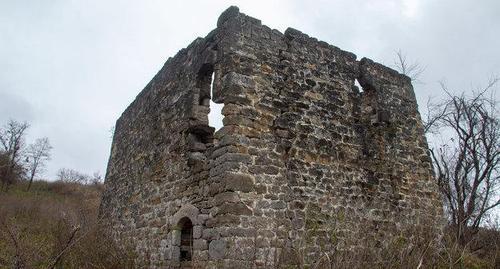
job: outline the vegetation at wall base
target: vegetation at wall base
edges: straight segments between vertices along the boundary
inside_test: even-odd
[[[34,181],[30,191],[26,189],[28,181],[22,181],[12,185],[8,192],[0,192],[0,268],[131,268],[135,268],[133,247],[127,244],[118,244],[113,241],[108,230],[103,227],[97,217],[103,187],[101,183],[86,184],[56,181],[57,182]],[[312,257],[298,250],[277,248],[278,257],[261,264],[259,268],[347,268],[351,269],[362,268],[500,268],[500,233],[496,227],[487,229],[483,228],[467,246],[461,246],[454,238],[454,232],[447,228],[441,241],[426,236],[424,231],[412,231],[416,235],[411,239],[392,240],[383,245],[368,245],[363,249],[356,249],[331,253],[315,253],[313,264],[306,264],[307,257]],[[209,264],[197,262],[193,268],[207,268]],[[289,257],[294,257],[294,261],[291,265]]]
[[[41,268],[134,268],[132,252],[126,247],[119,247],[100,223],[97,216],[101,193],[103,188],[102,184],[92,184],[86,185],[78,183],[34,181],[29,192],[27,191],[28,181],[22,181],[10,186],[9,192],[0,192],[0,268],[14,268],[18,269]]]

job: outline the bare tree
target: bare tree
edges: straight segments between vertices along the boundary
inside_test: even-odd
[[[86,184],[90,181],[90,177],[87,175],[79,172],[75,170],[66,168],[63,168],[58,171],[57,175],[57,179],[60,181],[70,183],[75,183]]]
[[[396,70],[405,75],[411,78],[412,81],[416,82],[420,82],[419,78],[425,70],[425,67],[423,67],[417,62],[410,62],[407,60],[407,56],[400,50],[399,49],[396,53],[396,58],[393,65]]]
[[[10,176],[10,171],[9,173],[10,167],[10,160],[9,155],[8,153],[3,151],[4,150],[0,150],[0,181],[2,184],[2,188],[1,186],[0,190],[2,190],[7,181]]]
[[[500,79],[492,79],[486,87],[471,96],[467,96],[463,93],[458,95],[452,94],[442,82],[441,86],[448,96],[445,101],[432,107],[426,126],[426,130],[434,128],[436,133],[441,132],[441,138],[446,137],[444,141],[431,150],[431,155],[433,159],[439,187],[444,197],[445,207],[449,217],[449,221],[459,243],[465,245],[478,231],[480,226],[491,210],[500,204],[498,189],[500,185],[499,165],[500,159],[500,125],[498,112],[494,96],[491,91]]]
[[[103,178],[99,171],[95,171],[89,181],[90,184],[97,185],[103,182]]]
[[[42,172],[45,166],[46,161],[50,160],[50,151],[52,148],[47,137],[37,139],[33,144],[28,147],[26,159],[29,176],[29,183],[27,189],[29,191],[35,176],[41,172]]]
[[[0,144],[1,148],[0,150],[7,159],[7,163],[3,165],[3,168],[0,172],[0,177],[2,184],[5,189],[17,179],[22,175],[23,169],[22,165],[20,165],[20,161],[24,148],[24,139],[25,133],[29,126],[26,122],[21,123],[13,120],[10,120],[4,127],[0,129]]]

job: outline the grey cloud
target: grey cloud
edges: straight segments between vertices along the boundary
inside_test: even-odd
[[[6,92],[0,92],[0,122],[2,125],[10,119],[21,119],[27,121],[32,121],[34,118],[34,111],[32,105],[26,100],[22,97],[17,95]]]
[[[165,60],[187,45],[198,36],[204,36],[215,26],[218,15],[231,4],[237,4],[242,12],[260,19],[264,24],[282,31],[291,26],[339,47],[390,65],[394,58],[394,50],[401,49],[428,68],[421,79],[427,83],[415,86],[420,104],[430,95],[438,96],[437,80],[445,79],[455,88],[467,90],[471,82],[482,82],[492,74],[500,74],[500,55],[497,51],[500,40],[496,32],[500,29],[500,18],[495,14],[500,8],[500,2],[490,0],[478,2],[442,0],[319,1],[142,1],[26,1],[2,1],[0,9],[0,121],[10,118],[31,121],[30,137],[48,136],[54,146],[53,159],[49,165],[47,176],[54,177],[58,168],[67,167],[90,173],[98,169],[104,174],[110,146],[109,131],[121,113],[163,64]]]

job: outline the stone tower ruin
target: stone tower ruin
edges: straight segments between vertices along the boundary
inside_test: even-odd
[[[131,242],[137,254],[138,266],[148,268],[184,268],[194,263],[201,263],[208,268],[252,268],[264,265],[268,260],[292,259],[293,255],[278,257],[287,250],[301,250],[310,263],[323,252],[362,247],[357,242],[380,242],[413,227],[426,226],[439,234],[442,215],[441,201],[433,176],[428,149],[410,78],[364,57],[358,61],[355,55],[290,28],[283,34],[264,25],[259,20],[240,13],[237,7],[230,7],[218,18],[217,27],[204,38],[198,38],[168,61],[117,120],[105,182],[106,187],[101,206],[101,215],[111,227],[115,237]],[[223,105],[223,127],[216,131],[208,124],[209,100]],[[356,241],[346,240],[354,237],[361,240]]]

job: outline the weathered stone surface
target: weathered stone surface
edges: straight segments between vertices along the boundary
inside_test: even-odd
[[[225,193],[221,193],[217,194],[214,198],[214,201],[215,205],[219,205],[225,202],[236,203],[240,201],[240,198],[238,194],[234,192],[223,192]]]
[[[196,250],[204,250],[208,249],[207,241],[203,239],[197,239],[193,241],[193,249]]]
[[[283,34],[242,13],[235,7],[231,7],[220,16],[216,28],[204,38],[198,38],[171,58],[117,120],[108,167],[100,214],[110,225],[115,236],[133,242],[137,255],[137,267],[158,268],[176,268],[180,266],[181,236],[186,218],[191,222],[193,239],[193,261],[203,261],[203,268],[251,268],[273,258],[278,249],[297,248],[309,264],[317,260],[320,249],[326,252],[365,246],[370,239],[381,243],[417,226],[424,226],[438,235],[443,220],[441,202],[431,169],[431,163],[414,92],[409,78],[366,58],[358,61],[355,55],[290,28]],[[217,132],[207,124],[210,100],[223,104],[224,126]],[[363,92],[354,85],[356,79],[362,87]],[[211,92],[212,73],[214,78]]]
[[[194,226],[193,229],[193,238],[196,239],[200,238],[202,235],[203,231],[203,227],[201,226]]]
[[[203,239],[210,240],[219,239],[220,237],[220,233],[215,229],[204,229],[202,235]]]
[[[252,215],[252,210],[247,206],[244,204],[240,202],[241,203],[225,203],[220,206],[218,212],[217,210],[217,214],[225,214],[244,215]]]
[[[209,255],[210,259],[217,260],[223,259],[225,255],[226,251],[226,245],[225,241],[221,240],[214,240],[210,242],[209,247]]]
[[[226,189],[232,191],[236,191],[249,192],[253,190],[255,186],[254,179],[253,177],[247,174],[235,173],[228,173],[224,176],[223,181],[226,185]]]

